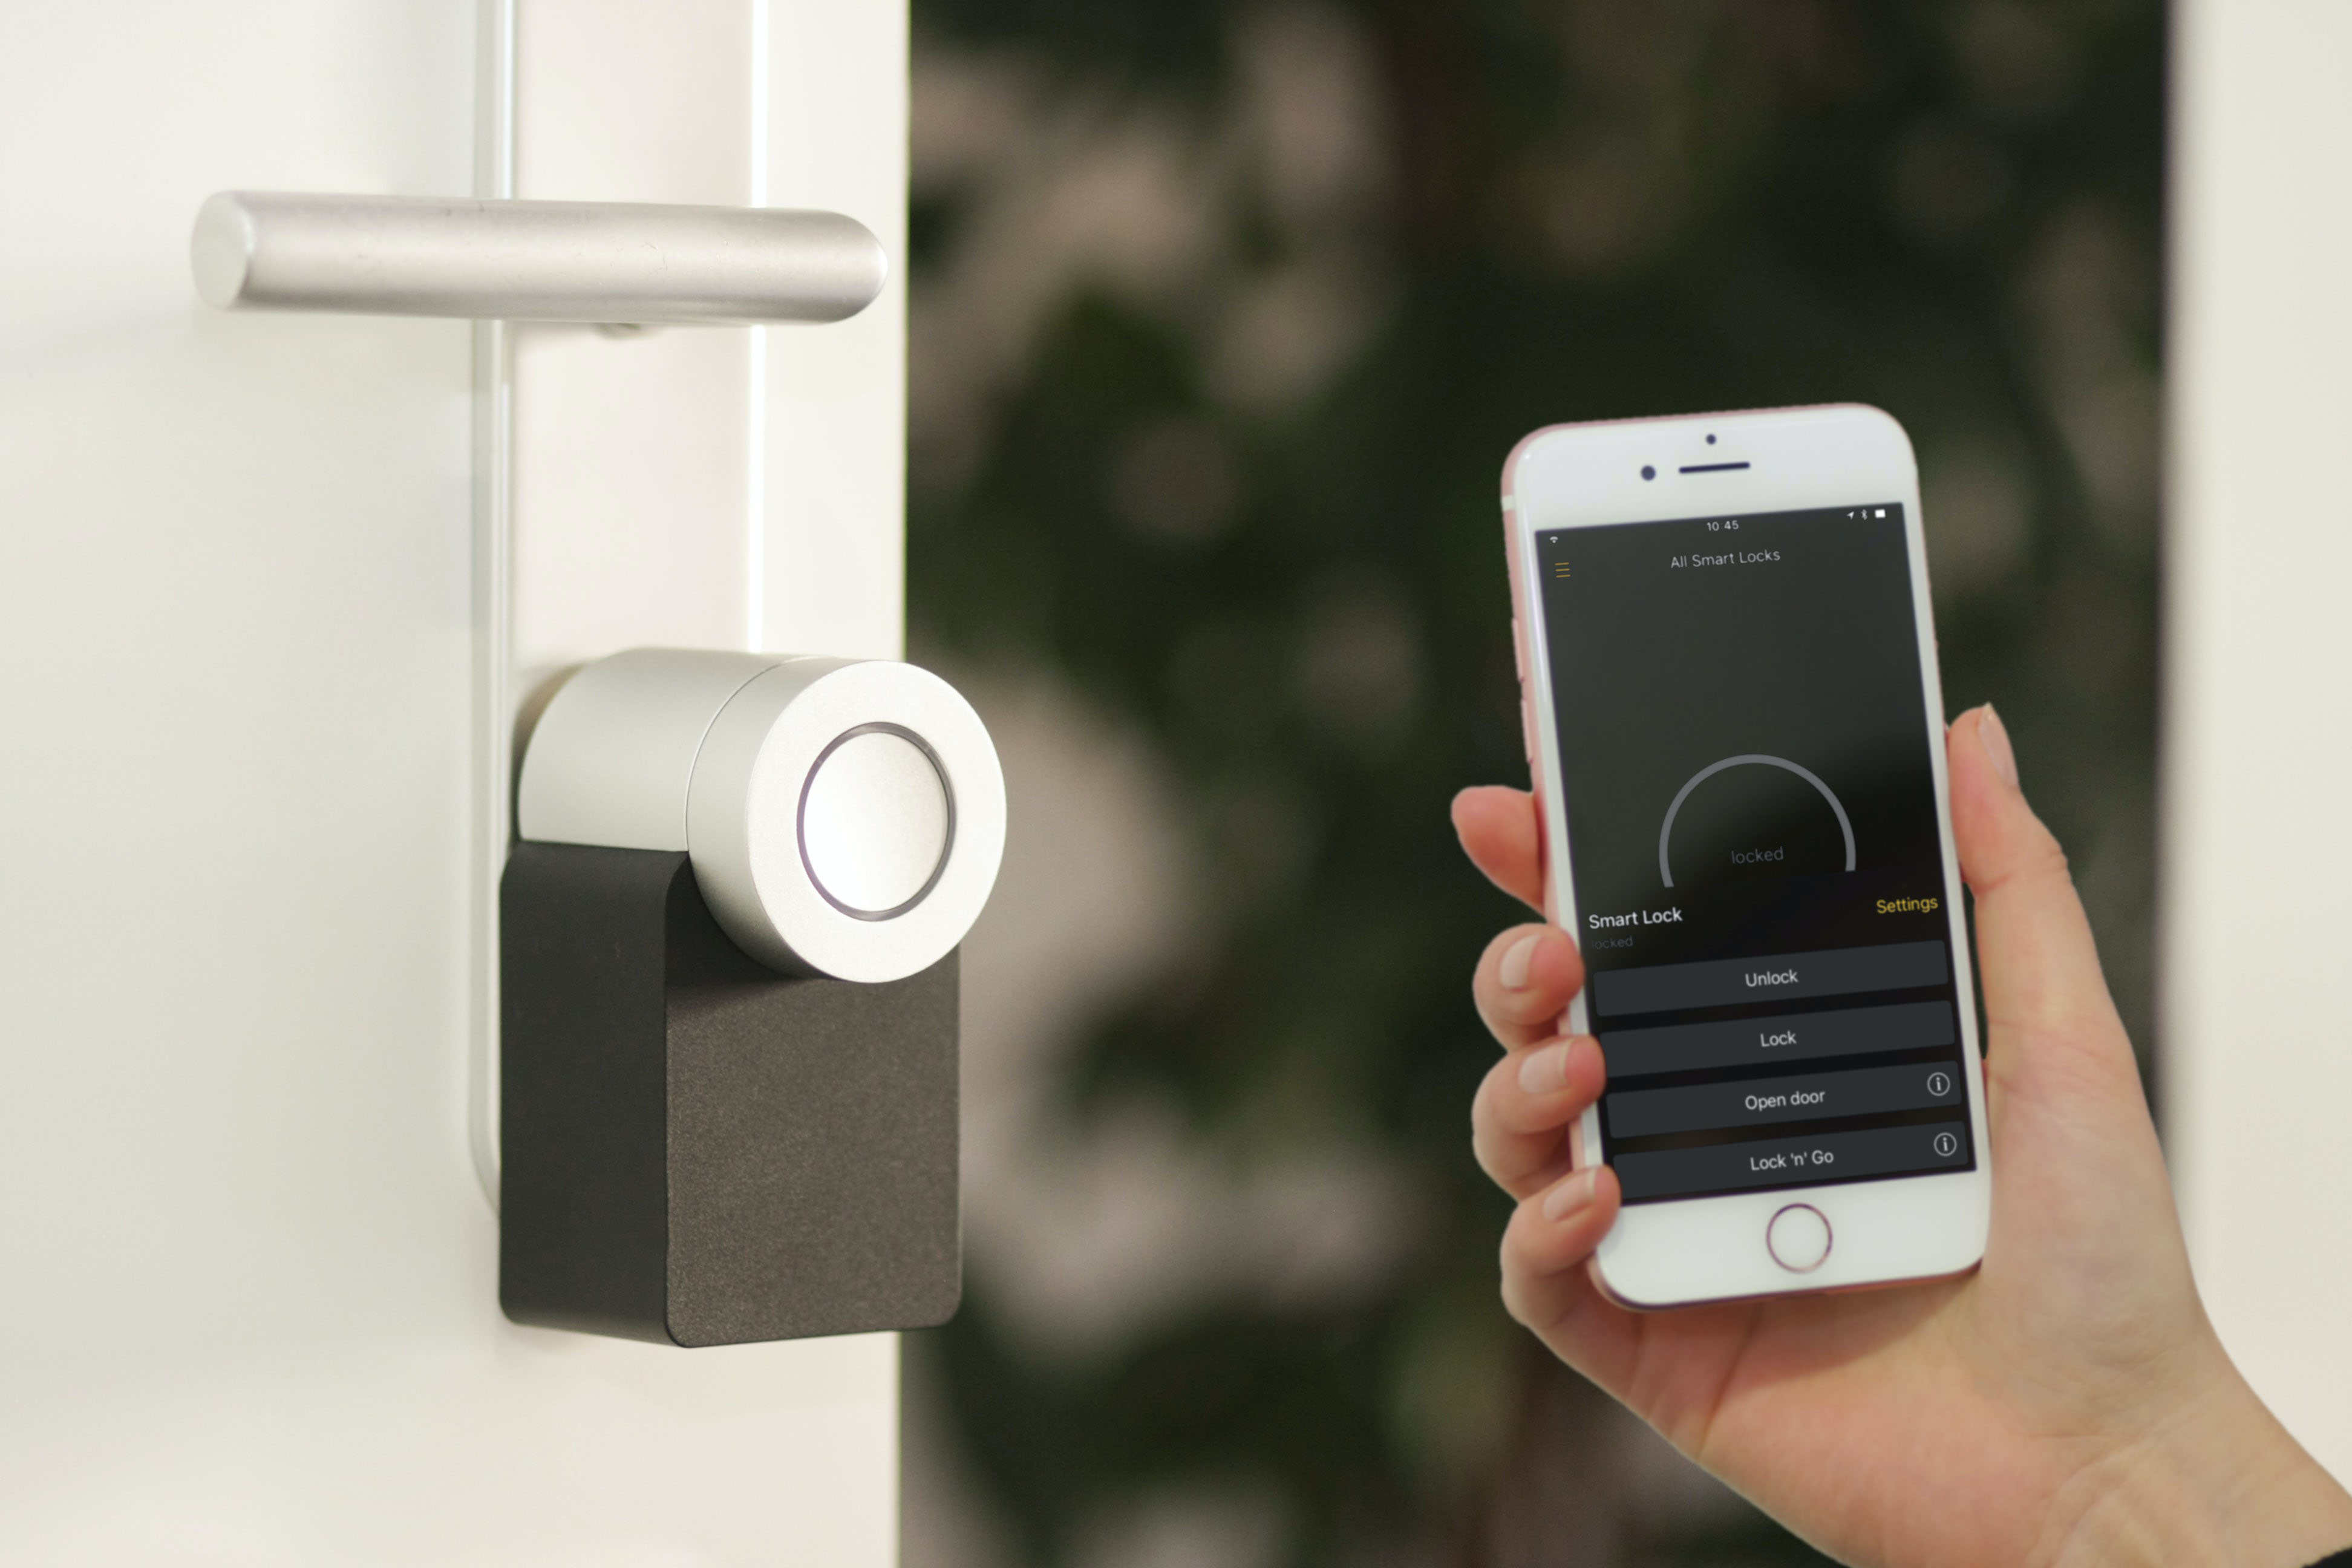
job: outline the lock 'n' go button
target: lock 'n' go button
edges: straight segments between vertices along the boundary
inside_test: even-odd
[[[1965,1123],[1930,1123],[1796,1136],[1773,1136],[1687,1148],[1618,1154],[1612,1161],[1625,1202],[1637,1203],[1767,1186],[1811,1185],[1961,1169],[1970,1152]]]

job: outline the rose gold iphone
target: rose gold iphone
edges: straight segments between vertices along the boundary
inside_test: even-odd
[[[1906,433],[1884,412],[1850,405],[1553,426],[1527,437],[1509,457],[1502,483],[1527,742],[1546,835],[1548,915],[1579,940],[1590,977],[1564,1022],[1601,1039],[1608,1091],[1572,1131],[1576,1162],[1614,1167],[1624,1206],[1591,1267],[1609,1295],[1643,1308],[1926,1279],[1966,1270],[1982,1258],[1990,1194],[1979,1040],[1949,809],[1942,714],[1915,463]]]

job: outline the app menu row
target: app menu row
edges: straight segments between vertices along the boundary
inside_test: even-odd
[[[1727,1021],[1607,1031],[1601,1036],[1611,1079],[1680,1071],[1776,1066],[1787,1062],[1859,1054],[1949,1047],[1958,1041],[1952,1004],[1937,1000]]]
[[[1607,1099],[1608,1129],[1612,1138],[1626,1139],[1682,1131],[1737,1128],[1788,1121],[1823,1120],[1949,1106],[1960,1103],[1961,1090],[1957,1065],[1942,1063],[1870,1068],[1616,1093]]]
[[[1612,1019],[1633,1014],[1715,1007],[1822,996],[1941,986],[1950,978],[1945,942],[1927,940],[1745,959],[1714,960],[1599,971],[1591,976],[1591,1004],[1600,1019]]]
[[[1695,1148],[1619,1155],[1613,1162],[1625,1200],[1633,1201],[1763,1186],[1807,1184],[1965,1167],[1970,1157],[1969,1126],[1964,1120],[1943,1123],[1871,1129],[1800,1138],[1759,1139]]]

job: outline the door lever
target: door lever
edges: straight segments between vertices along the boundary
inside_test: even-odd
[[[224,191],[205,202],[194,227],[190,258],[199,295],[215,309],[298,310],[607,324],[744,324],[835,321],[856,314],[877,296],[887,276],[888,261],[876,237],[856,219],[830,212],[663,205]]]

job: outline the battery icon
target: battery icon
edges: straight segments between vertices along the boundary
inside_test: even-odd
[[[1886,516],[1886,511],[1885,508],[1880,508],[1875,510],[1874,516],[1877,518],[1883,518]]]

